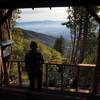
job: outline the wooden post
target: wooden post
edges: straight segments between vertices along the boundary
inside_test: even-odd
[[[22,82],[21,75],[20,64],[19,60],[17,63],[18,63],[18,68],[19,80],[19,85],[22,86]]]
[[[63,91],[63,74],[64,66],[62,65],[60,65],[61,73],[61,91]]]
[[[9,79],[7,66],[7,59],[5,58],[3,58],[3,63],[4,75],[4,84],[7,85],[9,84]]]
[[[97,55],[97,59],[95,71],[95,77],[94,86],[93,93],[95,93],[96,94],[100,88],[100,87],[98,87],[100,84],[100,23],[99,25],[99,30],[98,43]]]
[[[78,92],[78,90],[79,80],[80,70],[80,66],[77,66],[77,81],[76,88],[76,92]]]
[[[46,64],[45,68],[46,66],[46,88],[48,88],[48,64]]]

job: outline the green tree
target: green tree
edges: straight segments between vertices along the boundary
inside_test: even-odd
[[[65,41],[63,37],[64,36],[60,36],[60,37],[56,39],[54,46],[54,49],[58,51],[63,54],[64,54],[65,45]]]
[[[83,7],[72,7],[68,9],[68,21],[62,24],[65,25],[69,28],[70,28],[71,36],[71,43],[72,41],[71,49],[71,53],[72,51],[70,61],[72,63],[82,63],[85,58],[90,54],[91,54],[89,44],[90,42],[90,38],[92,38],[91,40],[91,42],[97,43],[94,41],[97,41],[93,39],[93,37],[90,37],[93,36],[89,34],[95,33],[94,34],[95,37],[96,36],[96,32],[97,24],[93,18]],[[94,48],[95,48],[96,51],[96,45],[95,43],[94,46],[92,44],[91,48],[93,52]],[[98,8],[94,8],[94,9],[96,12]],[[95,39],[97,38],[94,37]]]

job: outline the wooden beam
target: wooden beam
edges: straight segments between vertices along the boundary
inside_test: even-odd
[[[96,94],[100,88],[99,84],[100,86],[100,23],[99,25],[99,29],[98,42],[97,54],[97,58],[95,71],[95,75],[94,79],[95,77],[94,81],[94,85],[93,92]]]
[[[0,0],[0,4],[7,2],[9,0]]]
[[[79,0],[81,1],[77,0],[0,0],[0,8],[35,8],[39,7],[37,8],[42,7],[60,7],[75,6],[83,6],[85,4],[91,6],[99,6],[100,4],[99,0]]]
[[[100,18],[92,8],[88,6],[84,6],[84,8],[88,11],[91,16],[93,16],[96,21],[100,24]]]
[[[90,7],[86,6],[84,6],[88,12],[89,12],[91,16],[93,16],[95,20],[99,23],[99,28],[98,41],[97,55],[96,67],[95,70],[95,76],[94,79],[95,77],[94,82],[94,87],[93,92],[96,94],[98,92],[98,88],[100,84],[100,17],[95,13],[97,12],[93,11],[94,10]]]
[[[6,23],[7,18],[9,18],[14,10],[15,9],[9,9],[7,13],[0,19],[0,25],[2,25],[5,21]]]

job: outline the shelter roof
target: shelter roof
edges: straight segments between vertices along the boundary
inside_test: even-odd
[[[0,8],[29,8],[44,7],[59,7],[74,6],[81,6],[86,5],[95,6],[99,6],[100,5],[100,1],[98,0],[0,0]]]

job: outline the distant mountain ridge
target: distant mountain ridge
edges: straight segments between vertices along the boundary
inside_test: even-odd
[[[20,24],[25,23],[23,24],[28,23],[40,23],[38,24],[43,23],[50,23],[48,24],[52,23],[50,24],[55,23],[60,23],[60,24],[64,22],[65,21],[59,20],[59,21],[47,20],[40,20],[36,21],[28,21],[22,22],[24,21],[17,22],[15,23]]]
[[[18,22],[16,23],[16,27],[19,27],[23,29],[28,30],[34,31],[40,33],[41,33],[55,37],[56,37],[56,38],[61,36],[61,34],[64,38],[69,40],[70,38],[70,29],[69,29],[65,26],[64,26],[61,24],[65,21],[60,21],[46,20],[41,20],[43,21],[38,21],[24,22]]]
[[[54,46],[55,40],[57,39],[54,37],[53,36],[50,36],[45,34],[39,33],[38,32],[34,32],[35,31],[25,30],[26,29],[18,28],[19,29],[21,30],[25,38],[28,38],[29,37],[32,38],[33,40],[37,40],[47,45],[47,46],[52,47]],[[17,28],[16,28],[17,29]]]

